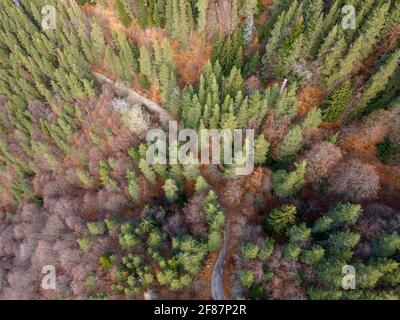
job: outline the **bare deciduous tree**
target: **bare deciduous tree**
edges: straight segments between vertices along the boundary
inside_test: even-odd
[[[380,188],[380,184],[379,175],[375,167],[369,164],[365,164],[356,159],[354,159],[341,165],[334,170],[331,175],[329,181],[330,186],[329,191],[340,196],[344,199],[355,201],[359,201],[376,197]]]

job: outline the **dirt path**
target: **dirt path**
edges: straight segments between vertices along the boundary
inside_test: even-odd
[[[224,300],[226,299],[224,287],[223,283],[225,261],[228,244],[230,225],[228,220],[225,223],[224,235],[224,239],[223,244],[218,257],[214,266],[211,279],[211,294],[213,300]]]
[[[224,272],[230,232],[230,224],[228,211],[221,200],[222,199],[221,194],[223,194],[223,186],[209,174],[207,174],[207,170],[204,166],[200,168],[200,173],[216,194],[219,199],[225,215],[225,226],[223,236],[223,243],[217,258],[215,260],[211,276],[211,295],[213,300],[226,300],[226,285],[224,286],[225,280],[227,275]],[[151,100],[131,89],[122,82],[118,80],[113,80],[98,71],[92,71],[93,75],[97,78],[99,82],[108,84],[112,87],[117,95],[124,97],[131,103],[138,103],[144,106],[150,113],[157,114],[159,117],[161,124],[167,125],[169,121],[178,121],[178,127],[182,127],[177,119],[165,109]]]

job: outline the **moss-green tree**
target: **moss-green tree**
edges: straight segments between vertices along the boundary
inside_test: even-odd
[[[257,258],[259,252],[259,248],[256,244],[252,243],[245,243],[240,246],[240,252],[242,257],[247,260],[251,260]]]
[[[246,288],[250,288],[251,286],[254,282],[254,276],[252,272],[248,271],[240,271],[239,274],[239,281],[242,286]]]
[[[267,160],[267,156],[270,145],[270,143],[265,139],[264,135],[260,134],[255,141],[254,161],[256,165],[262,165]]]
[[[285,205],[281,207],[273,209],[269,215],[266,219],[264,225],[267,230],[272,230],[277,233],[279,233],[295,222],[297,211],[296,207],[292,205]]]
[[[137,179],[135,174],[132,170],[128,170],[127,172],[128,188],[129,193],[133,202],[137,203],[139,199],[138,194],[138,188]]]
[[[307,264],[312,265],[313,265],[319,262],[323,257],[325,252],[324,248],[318,245],[314,245],[309,249],[303,249],[301,253],[301,261]]]
[[[279,170],[273,174],[273,188],[279,197],[284,198],[291,197],[295,195],[301,188],[305,182],[305,174],[307,162],[303,161],[297,164],[295,170],[291,172],[287,172],[284,170]]]
[[[293,243],[289,243],[285,248],[283,253],[284,257],[287,261],[297,261],[301,251],[301,249],[298,245]]]
[[[396,232],[392,232],[394,233],[385,233],[381,234],[374,244],[374,250],[376,254],[382,257],[389,257],[393,255],[400,250],[400,235]]]
[[[133,18],[132,11],[129,0],[117,0],[115,6],[116,4],[116,9],[118,17],[122,23],[125,27],[129,27],[131,25]]]
[[[163,187],[163,189],[165,193],[165,195],[168,201],[173,202],[177,199],[177,197],[179,189],[176,185],[175,181],[172,179],[167,179],[164,184]]]
[[[277,153],[279,158],[282,159],[286,157],[293,156],[302,148],[303,144],[303,136],[302,127],[299,125],[294,125],[285,136],[283,140],[279,146],[278,149]]]

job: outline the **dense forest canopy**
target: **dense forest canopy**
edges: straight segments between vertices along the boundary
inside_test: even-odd
[[[386,299],[399,300],[400,292],[400,0],[392,0],[48,0],[2,0],[0,10],[0,299]],[[236,164],[149,164],[146,155],[150,145],[145,136],[152,129],[165,128],[168,120],[177,121],[182,128],[200,129],[254,130],[254,171],[249,175],[235,175]],[[42,282],[44,266],[54,266],[57,286],[48,289]],[[355,278],[348,277],[345,270],[354,270]]]

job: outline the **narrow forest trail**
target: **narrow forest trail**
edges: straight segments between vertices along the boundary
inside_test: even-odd
[[[200,175],[205,179],[217,196],[220,204],[224,212],[225,218],[225,226],[223,236],[223,243],[220,249],[217,259],[214,260],[214,264],[210,279],[211,283],[211,296],[213,300],[224,300],[230,297],[230,289],[226,285],[229,275],[224,272],[230,236],[230,221],[229,217],[235,210],[226,205],[223,200],[224,186],[218,180],[213,178],[209,173],[206,166],[200,166]],[[128,102],[142,104],[150,113],[159,115],[160,124],[167,125],[169,121],[177,121],[178,127],[182,127],[179,120],[174,117],[171,113],[156,103],[140,94],[127,86],[121,81],[112,79],[106,75],[98,71],[92,71],[93,74],[99,82],[111,86],[116,94],[121,97],[126,98]]]

